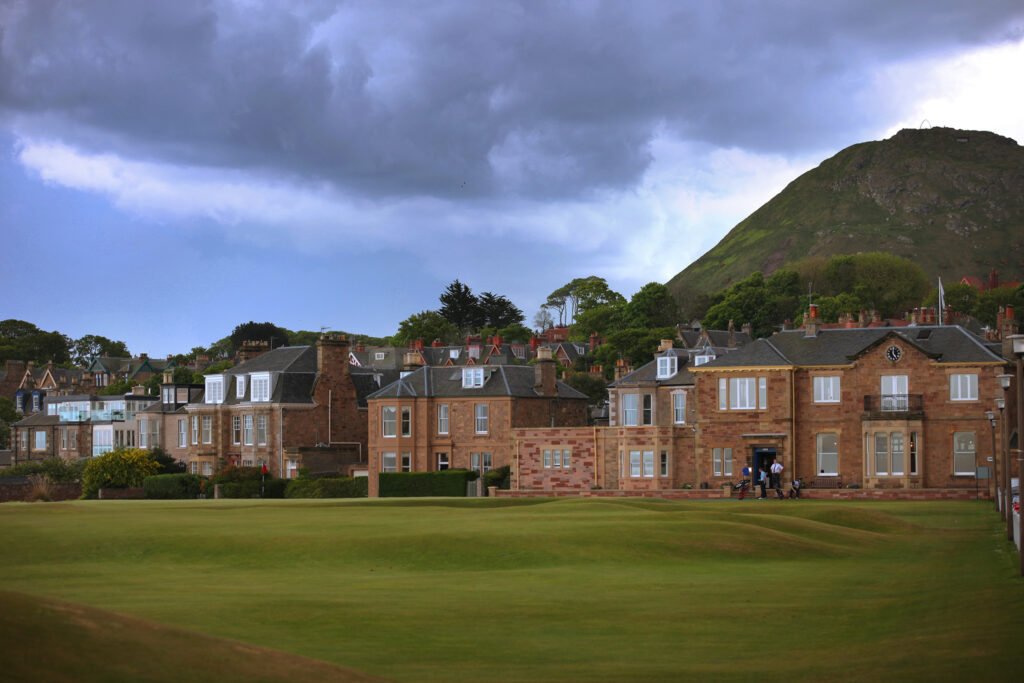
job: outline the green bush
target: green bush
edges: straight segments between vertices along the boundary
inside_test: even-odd
[[[333,478],[301,478],[289,481],[285,494],[285,498],[365,498],[368,494],[368,477],[335,477]]]
[[[495,486],[502,490],[506,490],[510,489],[510,477],[511,469],[508,465],[491,470],[484,474],[484,486],[487,487]]]
[[[0,476],[14,476],[45,475],[50,482],[76,482],[81,480],[88,459],[72,460],[66,460],[60,457],[55,456],[43,460],[29,461],[5,468],[0,469]]]
[[[143,487],[145,498],[150,499],[194,499],[200,494],[203,478],[198,475],[178,473],[176,474],[161,474],[148,477],[143,481]]]
[[[257,479],[244,479],[246,480],[220,482],[222,498],[231,498],[235,499],[260,497],[261,491],[261,481]],[[283,498],[288,480],[274,478],[268,475],[262,485],[264,498]],[[212,480],[206,482],[205,489],[211,497],[214,492]]]
[[[443,470],[445,471],[397,473],[389,472],[380,474],[379,493],[380,497],[415,497],[428,496],[465,497],[467,483],[478,478],[478,472],[466,470]]]
[[[82,498],[96,498],[100,488],[123,488],[140,487],[146,478],[159,472],[159,465],[149,456],[149,452],[141,449],[132,449],[126,448],[117,450],[89,459],[82,474]]]

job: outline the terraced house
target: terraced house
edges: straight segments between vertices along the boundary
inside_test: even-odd
[[[407,354],[408,371],[403,377],[369,396],[370,496],[376,495],[378,473],[383,472],[423,472],[454,468],[484,471],[511,464],[516,456],[513,432],[516,428],[575,426],[586,425],[586,395],[556,380],[555,362],[549,349],[540,348],[534,365],[466,365],[459,367],[438,367],[420,366],[420,356],[414,352]],[[572,463],[559,452],[559,466],[568,468]]]
[[[380,387],[383,374],[377,371],[365,371],[350,367],[349,343],[344,336],[323,336],[312,346],[280,347],[256,356],[221,374],[207,375],[202,393],[184,407],[183,415],[177,419],[177,439],[188,443],[183,455],[191,472],[208,475],[224,465],[255,466],[266,465],[276,477],[294,477],[308,454],[331,451],[348,465],[366,468],[366,396]]]
[[[958,326],[822,329],[812,307],[803,329],[780,332],[694,369],[698,416],[695,466],[697,479],[718,486],[737,479],[743,464],[756,470],[779,459],[787,482],[795,475],[820,487],[856,486],[866,488],[980,488],[984,494],[990,481],[976,481],[976,469],[994,456],[992,428],[985,414],[1002,394],[998,379],[1006,361],[976,336]]]

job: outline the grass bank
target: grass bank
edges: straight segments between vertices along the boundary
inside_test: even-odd
[[[734,679],[861,679],[865,678],[1017,680],[1024,660],[1024,583],[1017,577],[1015,557],[989,504],[969,502],[883,503],[748,501],[673,503],[648,500],[412,500],[370,501],[122,501],[0,505],[0,564],[7,590],[55,598],[342,665],[397,680]]]

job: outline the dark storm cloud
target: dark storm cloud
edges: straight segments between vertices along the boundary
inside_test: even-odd
[[[89,152],[113,152],[132,159],[214,167],[247,168],[311,182],[325,182],[354,196],[377,197],[401,195],[569,197],[636,184],[651,160],[647,144],[659,125],[695,142],[773,152],[828,148],[874,128],[891,112],[866,110],[858,98],[882,65],[1021,37],[1020,0],[904,2],[627,2],[554,4],[542,2],[310,3],[297,10],[290,3],[150,2],[55,2],[27,0],[0,4],[0,110],[9,127],[26,136],[61,140]]]

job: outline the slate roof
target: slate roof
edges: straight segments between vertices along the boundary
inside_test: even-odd
[[[783,331],[734,351],[702,366],[710,369],[728,367],[813,366],[848,365],[861,353],[891,337],[916,347],[940,363],[988,363],[1004,361],[974,335],[958,326],[917,326],[900,328],[853,328],[820,330],[817,336],[808,338],[802,330]]]
[[[662,386],[691,386],[695,383],[694,378],[687,365],[690,353],[685,349],[671,348],[664,352],[657,353],[655,359],[610,384],[609,387],[632,386],[640,384]],[[675,356],[677,360],[677,373],[669,378],[657,379],[657,358]]]
[[[462,368],[444,367],[423,367],[371,394],[369,399],[415,397],[457,398],[464,397],[500,397],[507,396],[527,398],[537,398],[541,396],[534,387],[535,379],[535,368],[529,366],[507,365],[482,365],[484,376],[483,386],[476,388],[463,388],[462,383]],[[557,397],[567,399],[587,399],[586,395],[560,381],[556,381]]]

